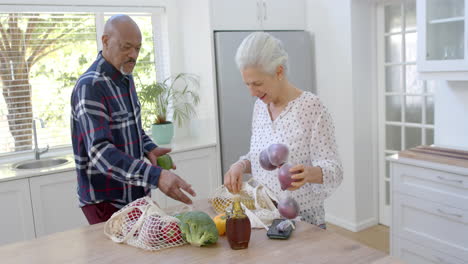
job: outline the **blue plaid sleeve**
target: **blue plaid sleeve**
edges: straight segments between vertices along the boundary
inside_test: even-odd
[[[142,135],[143,149],[145,154],[149,152],[155,148],[157,147],[157,146],[147,134],[142,130]]]
[[[110,175],[116,180],[137,186],[152,188],[156,188],[159,178],[161,172],[161,168],[149,164],[139,159],[137,159],[118,149],[113,143],[110,122],[110,114],[104,102],[104,95],[102,91],[106,88],[100,87],[99,82],[94,85],[84,84],[76,90],[74,106],[76,115],[78,121],[80,134],[78,137],[79,144],[84,144],[92,164],[96,168],[103,174]],[[144,143],[145,149],[149,149],[155,143],[148,143],[148,137]]]

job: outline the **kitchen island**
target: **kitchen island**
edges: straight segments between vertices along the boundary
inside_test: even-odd
[[[157,251],[147,251],[123,244],[117,244],[104,235],[103,229],[104,223],[53,234],[29,241],[7,245],[0,247],[0,253],[1,263],[32,263],[39,264],[62,263],[110,263],[114,264],[123,263],[251,263],[377,263],[385,264],[403,263],[383,253],[329,231],[323,230],[307,223],[299,222],[296,228],[288,240],[268,240],[265,229],[256,229],[252,231],[251,239],[248,250],[231,250],[225,236],[221,236],[216,244],[201,248],[188,245]],[[205,199],[194,202],[195,209],[204,211],[211,215],[216,214]]]

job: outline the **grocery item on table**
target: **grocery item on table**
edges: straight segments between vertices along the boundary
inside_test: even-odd
[[[214,217],[213,220],[215,224],[219,234],[221,236],[225,235],[226,231],[226,222],[227,218],[226,213],[221,213]]]
[[[179,224],[182,234],[183,238],[193,246],[203,246],[213,244],[217,242],[219,236],[218,231],[215,224],[209,215],[204,212],[200,211],[190,211],[175,215],[176,218],[180,220]]]
[[[230,207],[231,206],[233,201],[232,199],[232,195],[224,186],[220,186],[215,192],[212,196],[213,196],[210,200],[210,202],[213,208],[218,214],[226,212],[226,209]],[[255,203],[253,197],[249,196],[245,191],[241,190],[239,194],[241,197],[241,201],[245,206],[251,210],[255,210]]]
[[[228,216],[226,223],[226,232],[227,238],[231,248],[235,250],[248,248],[249,240],[250,242],[251,228],[250,221],[248,217],[245,213],[241,205],[240,198],[237,194],[233,199],[232,210],[227,214]]]
[[[271,190],[259,183],[253,178],[251,178],[247,181],[242,183],[241,190],[239,194],[240,198],[240,202],[249,218],[250,218],[252,228],[264,228],[267,230],[273,219],[281,217],[275,204],[278,200]],[[222,185],[217,188],[209,197],[209,201],[213,208],[218,214],[226,212],[226,210],[232,206],[233,199],[234,195],[228,191],[226,187]]]
[[[187,243],[183,238],[181,230],[178,225],[179,221],[178,219],[165,213],[150,197],[143,197],[132,202],[113,214],[109,220],[105,224],[104,229],[104,233],[115,242],[119,243],[123,243],[147,250],[160,250],[166,248],[174,247],[183,245]]]

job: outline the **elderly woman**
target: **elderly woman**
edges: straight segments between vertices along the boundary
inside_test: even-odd
[[[237,50],[236,61],[242,77],[252,96],[259,97],[254,106],[252,124],[252,132],[249,152],[232,165],[224,177],[224,182],[229,191],[233,193],[239,192],[244,173],[251,173],[253,178],[273,191],[280,198],[281,189],[277,176],[278,170],[269,171],[265,170],[260,166],[259,159],[260,152],[273,143],[282,143],[289,147],[288,163],[294,166],[290,170],[294,175],[295,181],[289,189],[293,198],[299,203],[301,219],[325,229],[325,221],[324,200],[332,194],[342,181],[342,167],[338,154],[334,133],[334,126],[330,113],[317,96],[310,92],[304,91],[296,87],[288,81],[287,75],[288,67],[288,56],[280,41],[267,33],[261,32],[254,32],[245,38]]]

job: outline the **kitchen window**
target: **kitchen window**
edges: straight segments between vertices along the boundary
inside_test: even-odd
[[[34,146],[33,137],[33,123],[36,119],[37,136],[39,148],[47,145],[51,148],[71,145],[70,134],[70,97],[72,89],[78,77],[87,70],[96,57],[97,51],[101,49],[101,37],[104,23],[114,12],[15,12],[0,11],[0,88],[1,92],[0,99],[0,154],[9,154],[31,150]],[[143,40],[138,62],[133,75],[138,89],[139,83],[149,83],[167,76],[165,62],[167,58],[164,47],[161,23],[163,11],[148,12],[146,8],[145,12],[115,12],[129,14],[139,26],[142,32]],[[146,110],[142,109],[143,117]]]
[[[402,150],[421,145],[433,145],[434,135],[434,82],[418,80],[416,61],[418,32],[416,26],[416,0],[400,0],[398,1],[386,1],[379,6],[377,15],[378,23],[377,40],[378,44],[379,86],[379,146],[380,222],[388,226],[390,219],[390,185],[391,181],[388,161],[385,158]]]

